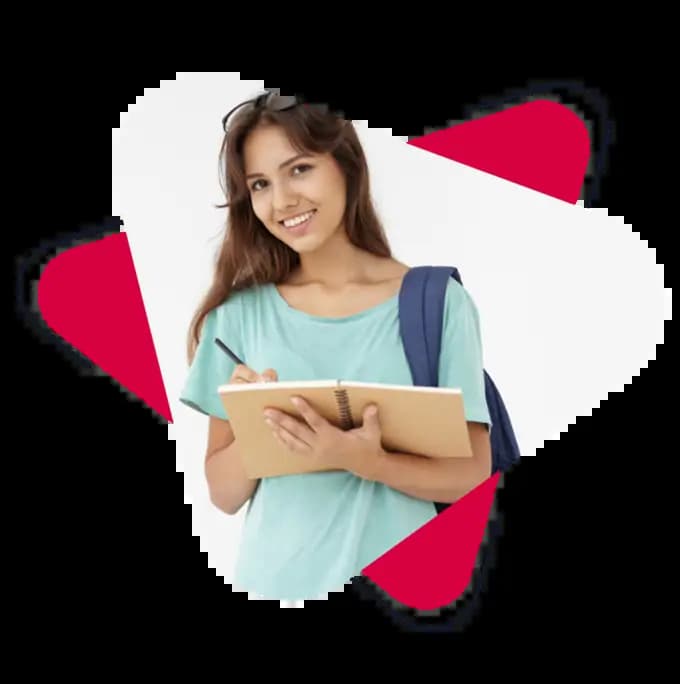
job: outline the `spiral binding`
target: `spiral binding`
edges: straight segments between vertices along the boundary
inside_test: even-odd
[[[334,390],[339,412],[341,425],[344,430],[352,429],[354,425],[348,398],[347,394],[347,390],[343,389]]]

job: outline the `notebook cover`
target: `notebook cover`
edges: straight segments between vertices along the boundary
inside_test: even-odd
[[[343,424],[343,406],[347,403],[354,427],[360,427],[364,408],[370,403],[378,404],[384,448],[389,451],[398,451],[433,457],[471,457],[472,453],[463,408],[463,397],[459,390],[332,381],[257,383],[220,386],[218,390],[221,400],[230,420],[247,475],[251,478],[269,477],[318,471],[304,455],[290,452],[278,442],[263,419],[265,407],[276,408],[302,420],[289,398],[296,394],[306,399],[315,410],[341,430],[350,426]]]

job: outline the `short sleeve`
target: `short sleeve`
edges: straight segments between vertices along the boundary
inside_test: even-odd
[[[479,316],[475,303],[467,291],[455,280],[451,278],[447,288],[444,315],[439,372],[439,385],[445,387],[462,389],[465,414],[467,421],[486,423],[491,428],[491,420],[486,399],[482,343]]]
[[[222,305],[216,309],[211,310],[205,318],[198,345],[179,398],[182,403],[204,414],[217,417],[225,420],[229,420],[218,393],[218,386],[228,383],[237,364],[214,343],[217,336],[242,359],[240,328],[235,307]]]

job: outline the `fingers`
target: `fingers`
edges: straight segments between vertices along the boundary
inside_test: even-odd
[[[282,429],[273,430],[274,438],[289,449],[296,452],[311,452],[311,446],[286,430]]]
[[[251,383],[259,381],[259,374],[247,366],[239,363],[234,370],[229,383]]]
[[[247,383],[270,382],[274,382],[278,381],[278,375],[275,369],[266,369],[261,375],[246,365],[241,364],[236,366],[231,376],[230,383]]]
[[[318,432],[328,425],[327,421],[321,416],[303,399],[299,397],[292,397],[291,401],[296,408],[297,408],[304,419],[314,432]]]
[[[310,428],[302,422],[295,418],[283,412],[268,408],[265,412],[265,421],[275,435],[277,434],[289,443],[300,448],[310,449],[314,441],[314,434]]]
[[[369,430],[375,432],[380,433],[381,431],[379,412],[378,406],[374,404],[370,404],[365,410],[364,415],[364,425],[368,427]]]
[[[363,416],[364,420],[370,423],[375,423],[378,419],[378,409],[376,404],[370,404],[364,408]]]
[[[267,369],[260,375],[260,382],[278,382],[278,375],[275,369]]]
[[[381,433],[381,428],[377,404],[369,404],[364,409],[362,415],[363,420],[361,426],[357,428],[359,432],[366,433],[370,435],[379,434]]]

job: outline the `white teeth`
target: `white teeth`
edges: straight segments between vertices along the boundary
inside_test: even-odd
[[[306,221],[311,217],[314,212],[309,212],[294,219],[284,221],[284,226],[288,228],[294,227]]]

